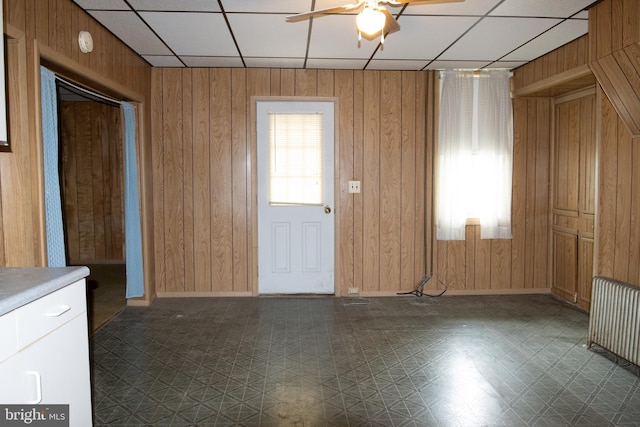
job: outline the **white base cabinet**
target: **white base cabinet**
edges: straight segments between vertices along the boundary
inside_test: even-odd
[[[53,404],[69,404],[69,426],[85,427],[92,425],[91,395],[87,321],[85,279],[82,279],[3,315],[0,319],[0,340],[4,347],[0,356],[0,404],[42,405]]]

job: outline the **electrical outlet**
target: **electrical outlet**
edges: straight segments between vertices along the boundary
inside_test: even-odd
[[[359,294],[359,288],[355,287],[351,287],[348,289],[348,293],[351,294]]]
[[[349,193],[360,193],[360,181],[349,181]]]

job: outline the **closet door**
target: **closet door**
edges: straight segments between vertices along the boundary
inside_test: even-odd
[[[552,201],[553,211],[552,244],[552,292],[588,310],[591,297],[591,280],[593,272],[593,260],[595,205],[595,91],[591,88],[556,99],[554,110],[555,124]]]

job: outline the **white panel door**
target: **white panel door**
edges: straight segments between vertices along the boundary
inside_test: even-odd
[[[257,121],[258,219],[258,286],[260,294],[334,294],[334,106],[332,102],[260,102],[256,103]],[[293,131],[283,128],[283,122],[293,122]],[[306,123],[307,119],[314,125],[298,127],[298,119]],[[322,167],[317,172],[318,156],[322,158]],[[321,125],[318,134],[316,125]]]

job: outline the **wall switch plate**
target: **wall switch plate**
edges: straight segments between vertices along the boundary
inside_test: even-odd
[[[360,193],[360,181],[349,181],[349,193]]]

